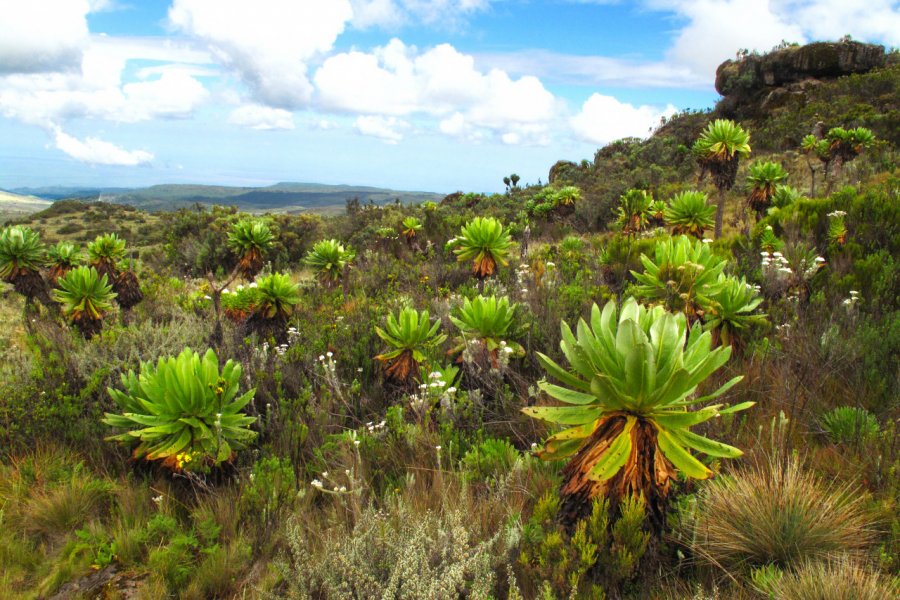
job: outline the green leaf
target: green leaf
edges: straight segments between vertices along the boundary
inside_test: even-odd
[[[688,476],[697,479],[706,479],[713,473],[709,469],[689,453],[686,449],[682,447],[672,435],[664,429],[659,429],[657,438],[659,447],[668,460],[677,468],[683,472]]]
[[[522,412],[529,416],[555,423],[566,425],[580,425],[592,422],[600,417],[604,412],[603,408],[591,407],[527,407],[522,409]]]

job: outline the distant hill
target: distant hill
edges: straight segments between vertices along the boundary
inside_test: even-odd
[[[34,213],[45,209],[51,205],[51,201],[31,195],[23,195],[0,190],[0,223],[9,218],[15,218]]]
[[[73,187],[19,188],[12,191],[22,194],[27,194],[52,201],[71,198],[92,198],[112,203],[129,205],[148,211],[171,210],[196,204],[207,205],[233,205],[244,211],[297,213],[302,212],[332,212],[343,209],[348,199],[357,198],[361,204],[372,203],[382,205],[398,200],[404,204],[415,204],[430,200],[440,201],[444,194],[416,191],[403,191],[365,186],[333,185],[306,183],[283,182],[267,187],[239,187],[181,184],[167,184],[135,189],[117,188],[81,188]]]

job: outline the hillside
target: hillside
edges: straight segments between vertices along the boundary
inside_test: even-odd
[[[439,201],[443,195],[427,192],[401,191],[376,187],[283,182],[267,187],[238,187],[182,184],[168,184],[134,189],[112,188],[98,188],[94,189],[55,187],[45,188],[20,188],[16,192],[53,200],[72,198],[96,198],[108,203],[125,204],[148,211],[173,210],[198,204],[206,206],[219,205],[235,206],[246,212],[265,212],[294,213],[307,212],[332,213],[342,211],[349,199],[358,199],[360,203],[382,205],[399,200],[403,204],[415,204],[430,200]]]
[[[0,223],[12,218],[16,218],[42,210],[50,206],[51,202],[42,198],[30,195],[24,195],[0,190]]]
[[[452,193],[439,202],[368,204],[386,189],[287,183],[260,189],[205,186],[164,186],[114,193],[151,209],[172,201],[179,209],[149,211],[105,201],[62,200],[19,220],[0,241],[0,429],[0,597],[220,600],[385,598],[557,600],[881,600],[900,597],[900,174],[897,162],[900,70],[892,55],[842,42],[809,50],[846,66],[845,51],[877,64],[833,71],[792,46],[721,67],[745,82],[712,111],[679,113],[647,138],[616,140],[581,162],[557,161],[546,185],[513,185],[503,194]],[[691,149],[711,120],[729,115],[738,164],[729,187],[709,175],[711,159]],[[334,213],[265,214],[268,201],[318,197]],[[815,128],[824,138],[815,158],[799,151],[798,141]],[[829,127],[870,128],[848,150]],[[44,256],[41,247],[62,240],[76,244]],[[713,233],[717,206],[726,206],[724,229]]]

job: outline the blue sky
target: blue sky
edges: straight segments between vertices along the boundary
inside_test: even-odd
[[[261,186],[281,181],[361,184],[443,192],[459,190],[499,191],[503,176],[516,171],[527,183],[543,179],[555,160],[591,158],[598,147],[623,136],[645,137],[660,117],[681,109],[712,107],[717,97],[712,85],[715,67],[741,48],[766,50],[783,40],[804,42],[850,35],[860,40],[900,46],[900,3],[892,0],[175,0],[0,0],[0,188],[56,185],[133,186],[180,182]]]

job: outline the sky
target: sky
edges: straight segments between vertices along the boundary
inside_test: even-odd
[[[891,0],[0,0],[0,188],[63,186],[139,187],[165,182],[260,186],[286,181],[365,185],[438,192],[503,190],[502,177],[517,172],[525,183],[544,180],[555,161],[591,159],[598,147],[625,136],[646,137],[662,118],[681,110],[711,108],[718,97],[713,86],[715,68],[742,48],[766,51],[784,40],[802,43],[851,36],[858,40],[900,47],[900,2]]]

